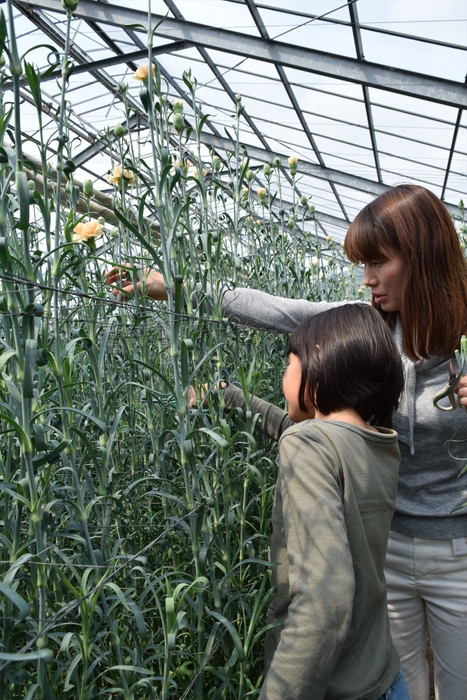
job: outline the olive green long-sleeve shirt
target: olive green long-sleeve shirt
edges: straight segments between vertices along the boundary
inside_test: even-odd
[[[399,461],[397,434],[393,431],[381,429],[377,432],[342,422],[314,420],[293,424],[284,411],[252,395],[250,401],[252,412],[263,414],[256,427],[270,437],[279,440],[280,466],[272,517],[273,533],[270,544],[273,580],[277,593],[269,621],[283,623],[268,633],[265,652],[267,673],[259,700],[373,700],[385,693],[397,674],[399,659],[391,641],[386,604],[386,589],[383,571],[388,535],[395,502]],[[247,408],[241,389],[232,386],[226,390],[226,408]]]
[[[280,465],[272,518],[273,532],[270,544],[271,562],[278,562],[273,568],[273,582],[278,588],[271,620],[284,622],[269,637],[266,653],[267,673],[259,700],[375,700],[389,688],[397,673],[400,660],[391,641],[387,611],[385,578],[383,572],[388,536],[395,502],[400,454],[395,431],[382,429],[378,432],[337,421],[310,420],[292,426],[284,432],[279,442]]]

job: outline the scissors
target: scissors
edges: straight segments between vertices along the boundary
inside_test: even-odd
[[[444,411],[451,411],[458,407],[459,404],[454,392],[458,385],[463,374],[464,364],[463,360],[461,364],[457,375],[452,361],[449,364],[449,377],[448,382],[445,387],[435,394],[433,398],[433,404],[435,408]],[[442,406],[438,403],[445,397],[449,398],[450,406]]]

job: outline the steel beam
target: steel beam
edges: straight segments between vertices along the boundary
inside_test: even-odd
[[[321,51],[294,46],[282,42],[265,40],[245,34],[153,14],[153,27],[160,22],[156,34],[172,40],[184,40],[205,48],[210,48],[275,64],[354,83],[460,108],[467,108],[467,88],[463,83],[439,78]],[[132,25],[134,30],[147,32],[148,24],[147,13],[136,10],[90,0],[81,0],[74,15],[83,19],[119,26]],[[16,0],[16,6],[36,7],[60,13],[65,12],[59,0],[31,0],[27,2]]]
[[[391,186],[383,184],[364,178],[346,173],[333,169],[313,164],[304,160],[299,160],[299,173],[303,174],[340,185],[375,196],[379,196],[389,190]],[[261,163],[269,162],[278,157],[285,162],[287,161],[288,155],[248,145],[245,145],[250,159],[259,161]],[[206,145],[222,151],[233,151],[233,145],[229,138],[216,136],[203,132],[201,135],[201,141]],[[451,214],[458,214],[459,212],[457,207],[444,202],[445,206]]]

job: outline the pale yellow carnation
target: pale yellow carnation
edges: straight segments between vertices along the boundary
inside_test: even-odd
[[[195,167],[193,171],[193,177],[199,179],[199,172],[198,168]],[[202,168],[202,176],[205,177],[207,176],[207,172],[206,168]]]
[[[101,234],[103,226],[97,221],[92,220],[92,221],[78,223],[73,229],[74,233],[72,238],[73,242],[85,242],[93,238],[97,238]]]
[[[118,185],[123,176],[126,184],[133,185],[134,175],[133,171],[124,169],[123,172],[121,166],[116,166],[113,170],[112,174],[106,176],[107,181],[111,184]]]
[[[135,73],[133,75],[134,80],[143,81],[148,79],[149,69],[149,64],[144,64],[146,65],[139,66]],[[153,65],[152,70],[153,77],[155,74],[155,70]]]

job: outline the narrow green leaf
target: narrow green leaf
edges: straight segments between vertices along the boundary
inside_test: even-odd
[[[0,355],[0,374],[9,360],[9,359],[17,355],[16,350],[12,349],[8,350],[7,350]]]
[[[19,424],[14,420],[5,414],[0,414],[0,419],[5,420],[8,424],[12,426],[16,433],[20,441],[20,443],[24,453],[27,454],[32,452],[32,446],[30,438]]]
[[[30,614],[29,604],[15,591],[7,585],[0,581],[0,593],[4,595],[9,598],[14,605],[18,608],[19,615],[13,615],[13,618],[18,622],[22,620]]]
[[[199,429],[200,432],[203,432],[210,436],[213,440],[219,444],[222,449],[226,449],[229,447],[229,443],[222,436],[210,429],[204,427]]]
[[[61,441],[56,447],[48,452],[39,454],[34,457],[32,461],[35,467],[41,466],[45,464],[53,462],[71,443],[71,439],[67,439]]]
[[[54,657],[54,652],[50,649],[43,649],[30,652],[20,653],[10,653],[0,652],[0,661],[17,662],[22,662],[27,663],[31,661],[40,659],[46,662],[52,661]]]
[[[225,626],[229,633],[231,637],[233,642],[240,661],[244,661],[244,652],[242,644],[239,635],[237,631],[230,621],[226,619],[223,615],[215,611],[210,610],[208,614],[221,622]]]

